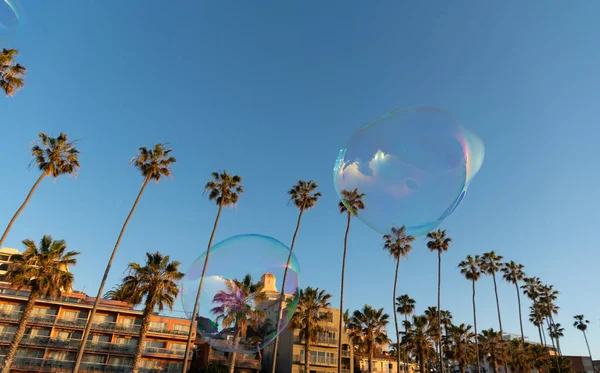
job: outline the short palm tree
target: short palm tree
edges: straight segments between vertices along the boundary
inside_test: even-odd
[[[2,52],[0,52],[0,85],[6,96],[13,96],[17,90],[21,89],[24,85],[24,78],[26,74],[26,68],[18,63],[13,62],[15,58],[18,54],[18,50],[14,49],[9,49],[3,48]]]
[[[300,226],[302,217],[304,212],[314,207],[321,196],[321,193],[316,191],[319,185],[313,180],[307,181],[299,180],[287,193],[289,197],[289,201],[295,205],[299,210],[298,218],[290,249],[282,282],[280,297],[280,305],[279,309],[282,310],[282,306],[285,298],[285,287],[287,278],[288,268],[289,268],[297,236]],[[272,373],[275,373],[279,341],[279,335],[277,335],[274,342],[272,366]],[[280,313],[278,319],[276,331],[281,329],[281,322],[282,318]]]
[[[350,338],[355,346],[367,353],[368,359],[368,372],[372,373],[374,368],[373,361],[375,351],[383,347],[390,342],[385,330],[389,322],[389,315],[385,313],[383,308],[375,309],[368,305],[364,305],[362,310],[355,310],[349,321]]]
[[[524,285],[521,286],[525,295],[533,302],[532,307],[531,307],[533,315],[534,325],[538,327],[538,330],[540,338],[540,343],[544,344],[542,330],[543,323],[542,321],[541,308],[538,303],[541,296],[541,291],[542,283],[538,277],[528,277],[523,279]]]
[[[306,373],[310,373],[310,357],[311,345],[318,341],[319,334],[326,330],[325,325],[328,319],[327,311],[330,307],[330,303],[331,295],[324,290],[320,290],[317,288],[306,287],[308,288],[301,290],[299,300],[290,322],[291,327],[300,330],[300,338],[304,343],[304,369]]]
[[[236,279],[224,281],[228,290],[220,290],[214,297],[212,302],[219,305],[210,310],[213,314],[217,315],[217,322],[220,320],[224,329],[233,327],[234,336],[233,347],[229,357],[229,372],[234,373],[238,345],[241,338],[245,338],[249,327],[257,331],[265,318],[265,313],[261,310],[261,306],[266,299],[265,295],[261,290],[261,283],[253,283],[250,275],[246,275],[242,281]]]
[[[401,228],[392,227],[391,232],[383,236],[384,243],[382,248],[390,254],[396,262],[396,266],[393,293],[393,305],[395,310],[396,300],[396,293],[398,274],[400,260],[401,256],[406,258],[408,254],[412,249],[410,243],[414,241],[415,238],[406,234],[406,226],[399,227]],[[395,335],[398,340],[399,338],[399,330],[397,316],[397,312],[394,312],[395,331],[396,331]],[[400,357],[398,354],[397,359],[397,366],[400,367]]]
[[[437,252],[438,260],[438,269],[437,310],[441,309],[440,301],[441,295],[441,254],[449,249],[449,246],[452,239],[446,236],[446,230],[442,230],[438,229],[437,231],[427,233],[428,243],[427,241],[427,246],[431,252]],[[437,335],[438,342],[439,366],[439,371],[443,373],[443,355],[441,347],[442,334],[441,333],[441,328],[438,328],[438,337]],[[439,312],[438,315],[437,326],[441,325],[441,321],[440,319],[441,315]]]
[[[416,304],[415,300],[411,298],[408,294],[404,294],[396,298],[396,312],[399,313],[405,317],[405,336],[408,332],[408,317],[413,313]],[[405,368],[403,371],[408,372],[406,363],[407,361],[406,348],[404,352],[403,360]]]
[[[359,210],[363,210],[365,206],[363,201],[364,193],[359,193],[358,187],[354,189],[349,191],[345,190],[341,190],[341,199],[338,205],[340,213],[347,215],[347,225],[344,238],[344,246],[342,262],[341,282],[340,301],[340,310],[344,309],[343,303],[344,297],[344,280],[347,246],[348,237],[352,215],[357,216]],[[341,355],[342,339],[343,338],[338,338],[338,373],[340,373],[342,368],[342,359]],[[343,335],[343,318],[339,317],[339,325],[340,337]]]
[[[476,372],[480,372],[480,368],[479,347],[477,329],[476,307],[475,294],[476,296],[475,287],[475,283],[479,280],[481,273],[481,258],[478,254],[474,256],[468,255],[465,260],[459,263],[459,266],[461,269],[460,273],[464,275],[466,279],[472,281],[472,300],[474,320],[474,330],[476,365]]]
[[[24,253],[12,256],[10,267],[7,276],[7,281],[16,289],[29,288],[30,292],[17,329],[9,347],[1,373],[9,373],[20,342],[25,333],[28,319],[34,308],[36,301],[42,297],[55,297],[60,295],[64,292],[70,291],[73,281],[73,274],[68,271],[68,266],[77,265],[76,257],[80,253],[73,251],[67,251],[67,243],[63,240],[52,240],[52,236],[46,235],[40,240],[39,247],[31,240],[23,240],[25,248]]]
[[[502,332],[497,332],[490,328],[491,329],[483,330],[479,337],[479,340],[481,344],[483,354],[490,365],[492,369],[493,373],[499,373],[499,366],[507,363],[508,358],[508,354],[505,342],[502,337]]]
[[[31,164],[36,166],[42,172],[32,187],[25,200],[13,216],[0,239],[0,249],[17,218],[27,205],[36,189],[45,177],[50,176],[56,178],[62,175],[69,174],[76,174],[80,168],[79,157],[79,152],[75,147],[75,142],[68,139],[68,135],[64,133],[60,133],[58,137],[54,138],[48,136],[44,133],[39,133],[39,139],[31,149],[31,154],[33,157]]]
[[[582,314],[578,315],[574,316],[575,321],[573,325],[576,328],[582,332],[584,336],[589,355],[590,356],[590,360],[594,361],[593,360],[586,333],[587,327],[587,325],[591,322],[584,318],[586,317]]]
[[[139,154],[130,161],[140,172],[144,179],[142,186],[126,219],[122,227],[104,272],[93,307],[88,318],[74,367],[73,373],[77,373],[80,366],[88,336],[90,332],[94,317],[101,299],[106,281],[119,246],[129,222],[135,211],[148,183],[153,180],[157,183],[164,177],[168,177],[172,174],[170,168],[172,164],[176,163],[176,159],[170,155],[172,150],[165,147],[165,144],[160,143],[149,149],[142,147],[139,148]]]
[[[444,330],[444,336],[442,339],[442,352],[446,357],[448,350],[447,340],[448,332],[449,328],[453,325],[452,320],[453,322],[453,317],[450,311],[446,310],[442,310],[440,311],[441,317],[441,326],[443,326]]]
[[[428,317],[425,315],[413,315],[411,326],[405,336],[404,341],[407,350],[411,351],[416,358],[420,371],[425,372],[425,366],[428,360],[435,356],[435,351],[432,346],[432,339],[430,334],[428,331]]]
[[[522,315],[520,298],[519,283],[521,281],[525,278],[525,274],[523,270],[524,266],[513,261],[511,261],[502,265],[503,278],[508,282],[514,284],[517,293],[519,317],[521,334],[522,338],[522,342],[525,343],[522,320]]]
[[[460,373],[466,373],[466,368],[473,360],[475,356],[473,345],[473,339],[475,338],[475,334],[471,330],[471,325],[465,325],[464,323],[459,325],[451,325],[448,331],[448,336],[447,336],[449,347],[450,357],[459,365]]]
[[[564,328],[562,328],[560,323],[555,323],[557,324],[550,324],[548,327],[548,331],[550,336],[556,341],[556,345],[558,352],[560,355],[562,354],[559,341],[560,338],[564,337]]]
[[[178,285],[179,281],[183,278],[184,274],[179,271],[180,262],[176,261],[170,261],[170,256],[164,256],[159,252],[153,253],[146,253],[146,262],[143,266],[135,262],[128,263],[128,274],[123,280],[120,289],[128,296],[127,301],[135,305],[143,303],[144,307],[142,315],[142,323],[139,335],[138,343],[132,366],[132,372],[137,373],[144,347],[144,342],[150,323],[151,316],[157,307],[159,311],[163,311],[166,305],[171,311],[173,308],[173,304],[179,293]]]
[[[205,186],[204,190],[210,200],[215,202],[218,208],[216,217],[210,237],[208,242],[205,260],[191,316],[191,320],[195,320],[197,316],[198,306],[200,299],[205,275],[208,264],[210,251],[218,225],[223,207],[232,207],[237,205],[240,195],[244,192],[242,184],[242,177],[228,174],[226,170],[222,172],[213,172],[211,175],[212,179]],[[194,322],[192,322],[189,329],[185,352],[185,356],[188,356],[193,346],[193,332]],[[188,360],[184,359],[183,371],[187,373],[188,365]]]

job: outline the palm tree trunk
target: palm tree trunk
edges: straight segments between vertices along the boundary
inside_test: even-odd
[[[196,297],[192,314],[190,325],[188,332],[188,338],[186,343],[186,347],[184,355],[184,360],[182,373],[187,373],[189,361],[188,362],[188,357],[192,348],[193,343],[192,338],[196,320],[198,308],[199,303],[205,275],[209,259],[211,246],[217,229],[221,214],[222,210],[222,204],[219,204],[218,211],[214,224],[213,229],[210,236],[207,248],[206,256]]]
[[[30,200],[33,194],[41,182],[47,174],[44,171],[39,177],[30,190],[24,202],[13,216],[0,239],[0,247],[1,249],[3,244],[5,239],[12,227],[17,218],[24,209]]]
[[[555,355],[556,365],[558,373],[561,373],[560,367],[560,363],[558,357],[558,351],[555,345],[554,340],[554,336],[552,332],[551,324],[549,318],[546,318],[546,322],[548,326],[549,332],[549,334],[551,338],[552,346],[555,351]]]
[[[474,323],[475,344],[476,358],[476,373],[480,373],[480,360],[479,356],[478,339],[477,325],[476,316],[476,301],[475,282],[473,279],[472,284],[472,301],[473,305]]]
[[[307,331],[305,338],[305,365],[305,373],[310,373],[310,338],[308,337],[309,333]]]
[[[374,355],[373,351],[373,347],[371,347],[369,348],[368,361],[368,369],[369,373],[373,373],[373,355]]]
[[[277,334],[275,339],[273,351],[272,368],[272,373],[275,373],[277,359],[279,339],[279,331],[281,328],[282,311],[282,307],[285,297],[285,287],[287,276],[288,271],[293,253],[295,243],[300,226],[303,213],[304,209],[300,209],[296,227],[292,240],[290,248],[290,252],[288,256],[287,263],[284,273],[280,295],[279,314],[276,331]]]
[[[525,343],[523,328],[522,317],[521,305],[520,298],[520,294],[518,284],[515,280],[515,285],[517,294],[518,302],[518,309],[519,315],[520,327],[522,338],[522,342]]]
[[[559,336],[557,335],[555,336],[556,344],[557,351],[560,357],[562,354],[559,343]],[[549,317],[551,323],[554,327],[555,329],[555,325],[556,325],[553,319],[553,318],[551,313]]]
[[[582,330],[585,340],[588,351],[589,356],[591,361],[593,362],[592,353],[591,355],[591,350],[590,350],[588,341],[587,336],[584,330],[583,332]]]
[[[463,363],[461,363],[459,364],[460,368],[460,373],[466,373],[466,365]]]
[[[23,337],[26,330],[26,325],[29,318],[34,308],[36,300],[39,298],[39,294],[36,292],[31,292],[29,296],[24,310],[21,316],[18,327],[13,338],[9,347],[7,355],[4,361],[4,366],[2,369],[2,373],[10,373],[12,363],[17,351],[19,343]]]
[[[497,309],[498,318],[499,324],[499,328],[502,336],[503,330],[501,318],[501,314],[500,311],[498,294],[497,289],[497,285],[496,281],[495,272],[492,272],[493,281],[495,294]]]
[[[407,358],[408,352],[406,348],[404,350],[404,372],[406,373],[408,370],[407,362]],[[408,314],[405,314],[405,336],[407,335],[408,329]],[[400,369],[399,365],[398,367],[398,371]]]
[[[139,335],[138,342],[135,353],[131,373],[138,373],[139,366],[144,348],[144,343],[146,335],[148,331],[152,314],[154,307],[154,302],[152,299],[149,303],[148,301],[144,309],[142,317],[142,323]]]
[[[349,211],[347,214],[347,226],[345,234],[344,243],[343,257],[342,264],[341,281],[340,302],[340,309],[339,321],[338,352],[338,373],[341,373],[342,359],[341,353],[343,329],[343,314],[344,310],[343,306],[344,292],[344,281],[345,267],[347,248],[347,243],[351,220],[351,214]]]
[[[493,361],[492,364],[493,373],[499,373],[498,369],[498,365],[497,365],[496,361]]]
[[[393,299],[392,308],[394,316],[396,337],[397,341],[399,338],[399,330],[397,317],[396,306],[396,294],[397,282],[399,266],[400,259],[398,257],[395,273],[394,285],[393,290]],[[400,354],[397,354],[397,365],[399,368],[400,364]]]
[[[124,223],[117,240],[112,252],[108,263],[105,269],[105,271],[95,299],[93,307],[89,314],[78,352],[74,368],[72,373],[77,373],[83,356],[88,336],[90,332],[94,317],[100,302],[105,284],[111,267],[122,238],[130,220],[137,207],[138,204],[151,178],[146,177],[139,193]]]
[[[438,341],[439,366],[439,368],[441,373],[444,373],[443,364],[442,338],[441,325],[441,310],[440,306],[441,292],[441,251],[438,251],[438,284],[437,305]]]
[[[418,356],[419,361],[419,365],[420,373],[428,373],[425,370],[425,363],[424,358],[422,352],[419,352],[419,358]]]
[[[229,373],[234,373],[237,354],[236,352],[235,352],[237,348],[239,343],[240,335],[241,330],[236,326],[236,328],[234,340],[234,348],[232,352],[230,352],[229,371]]]

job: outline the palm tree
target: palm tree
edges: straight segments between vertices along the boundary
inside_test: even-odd
[[[590,358],[591,362],[593,360],[586,333],[587,325],[588,324],[590,323],[589,320],[585,319],[585,316],[582,314],[578,315],[574,316],[575,321],[573,325],[575,327],[583,333],[588,351]]]
[[[533,314],[534,325],[538,327],[539,334],[540,338],[540,343],[545,344],[543,341],[542,327],[543,325],[542,318],[540,312],[540,308],[538,304],[541,295],[541,291],[542,283],[538,277],[527,277],[523,279],[524,285],[521,286],[525,295],[533,302],[531,309]]]
[[[557,324],[550,324],[548,327],[548,331],[550,336],[555,340],[556,340],[556,346],[559,354],[562,355],[562,354],[559,342],[559,338],[565,337],[564,336],[564,328],[562,328],[560,323],[555,323]]]
[[[116,295],[121,298],[121,294],[127,294],[125,298],[130,303],[136,305],[143,303],[144,307],[142,315],[142,323],[132,367],[132,372],[137,373],[144,346],[144,342],[150,323],[151,316],[157,307],[159,311],[163,311],[166,305],[172,312],[174,302],[179,293],[178,286],[179,281],[183,278],[184,274],[179,271],[180,261],[170,261],[170,256],[164,256],[158,251],[154,253],[146,253],[146,262],[143,266],[135,262],[128,263],[128,274],[123,280]]]
[[[508,346],[508,353],[510,357],[508,364],[513,372],[522,373],[529,373],[534,367],[534,362],[531,358],[530,351],[530,345],[525,343],[519,339],[514,339],[509,341]]]
[[[483,330],[479,337],[481,344],[483,354],[486,356],[486,359],[490,364],[494,373],[498,373],[500,364],[507,364],[508,356],[504,340],[502,338],[502,332],[497,332],[490,328],[491,329]]]
[[[17,218],[24,209],[30,200],[33,194],[43,179],[48,176],[56,178],[65,174],[76,174],[80,167],[78,156],[79,152],[75,147],[75,141],[68,141],[68,135],[61,132],[59,136],[55,138],[47,136],[44,132],[39,134],[39,139],[31,149],[31,154],[33,158],[30,165],[35,165],[42,172],[28,194],[25,200],[13,216],[0,239],[0,249]]]
[[[425,366],[427,361],[436,354],[432,346],[432,342],[430,334],[428,330],[428,317],[425,315],[414,315],[412,323],[405,322],[405,325],[410,324],[410,328],[406,334],[404,339],[404,343],[407,349],[411,351],[415,356],[419,366],[420,372],[425,372]]]
[[[347,217],[347,225],[344,240],[344,246],[342,262],[341,282],[340,301],[340,310],[344,309],[343,303],[344,297],[344,280],[347,245],[348,236],[352,215],[357,216],[359,210],[363,210],[365,206],[363,201],[364,193],[359,193],[358,188],[350,191],[346,190],[341,190],[342,197],[338,205],[341,214],[346,213]],[[343,329],[343,318],[339,317],[339,327],[340,337],[338,340],[338,373],[341,373],[342,361],[341,353]]]
[[[522,342],[525,343],[522,320],[522,315],[520,298],[519,283],[521,281],[525,278],[525,274],[523,271],[524,265],[515,263],[514,261],[510,261],[509,263],[505,263],[502,267],[503,277],[507,282],[514,284],[517,293],[519,317],[521,334],[522,338]]]
[[[14,287],[19,290],[25,287],[30,290],[27,302],[20,318],[19,325],[12,340],[1,373],[9,373],[20,342],[25,333],[28,319],[34,308],[36,301],[42,297],[58,297],[64,292],[69,292],[73,282],[73,274],[67,271],[69,265],[74,266],[77,262],[76,257],[80,253],[73,251],[67,251],[67,243],[63,240],[52,240],[52,236],[46,235],[40,240],[39,247],[31,240],[24,240],[25,252],[11,257],[10,269],[7,274],[7,281]]]
[[[16,90],[21,89],[24,85],[24,79],[26,72],[26,67],[14,62],[15,57],[18,55],[18,50],[14,49],[8,49],[4,48],[0,54],[0,88],[2,88],[6,96],[13,96]]]
[[[466,373],[466,368],[472,361],[474,357],[473,345],[472,341],[475,337],[475,334],[471,330],[471,325],[465,325],[464,323],[459,325],[451,325],[448,331],[448,335],[450,354],[451,358],[459,365],[461,373]]]
[[[410,298],[408,294],[404,294],[396,298],[396,312],[401,314],[405,316],[405,336],[408,332],[408,318],[414,311],[416,303],[414,299]],[[406,364],[407,358],[406,351],[405,349],[403,358],[404,364],[404,371],[406,372],[408,368]]]
[[[238,345],[241,338],[245,338],[249,327],[257,331],[260,325],[265,318],[265,313],[261,310],[263,303],[266,299],[266,295],[262,292],[260,283],[253,283],[250,275],[246,275],[241,282],[237,279],[224,281],[228,290],[220,290],[214,297],[212,302],[220,305],[210,310],[213,314],[217,315],[217,322],[221,320],[223,329],[234,327],[234,335],[233,348],[229,358],[229,372],[234,373]]]
[[[534,303],[530,307],[530,311],[529,320],[532,324],[538,328],[540,340],[540,344],[544,345],[545,347],[546,343],[545,334],[543,336],[542,333],[541,329],[543,326],[543,322],[541,314],[539,309],[540,309],[539,305]]]
[[[310,358],[311,344],[316,343],[320,334],[325,330],[325,324],[328,319],[326,310],[330,308],[330,303],[331,295],[317,288],[313,288],[309,286],[305,289],[301,290],[298,303],[290,322],[290,326],[296,329],[300,329],[300,339],[304,341],[304,369],[306,373],[310,373]]]
[[[482,255],[481,270],[483,274],[491,275],[493,279],[494,288],[496,301],[499,326],[500,333],[502,337],[503,330],[500,311],[498,294],[497,289],[496,277],[495,274],[501,270],[502,266],[502,262],[503,256],[497,255],[494,251],[490,251],[485,253]]]
[[[441,309],[440,301],[441,295],[441,254],[449,249],[449,245],[452,240],[450,237],[446,237],[446,231],[438,229],[436,232],[431,232],[427,233],[427,237],[429,240],[427,246],[431,252],[437,252],[438,256],[438,279],[437,310]],[[437,345],[439,357],[439,370],[443,373],[443,359],[441,345],[442,336],[440,327],[438,327],[438,345]],[[440,319],[441,315],[438,311],[437,317],[438,315],[437,325],[440,326],[442,321]]]
[[[282,317],[281,318],[282,307],[285,297],[285,286],[287,278],[287,275],[293,253],[294,248],[302,217],[304,212],[314,207],[321,196],[322,196],[320,192],[316,192],[318,185],[314,180],[307,181],[299,180],[287,193],[290,201],[300,210],[287,261],[286,267],[284,271],[280,296],[280,305],[279,310],[280,314],[278,318],[276,330],[280,330]],[[275,373],[279,341],[279,335],[277,335],[275,339],[273,350],[272,373]]]
[[[153,149],[148,149],[145,147],[139,147],[139,154],[130,161],[140,172],[144,179],[144,181],[136,199],[122,227],[104,272],[93,307],[89,315],[78,352],[74,368],[73,373],[77,373],[80,366],[88,336],[90,332],[94,317],[100,302],[106,282],[110,270],[124,233],[133,214],[149,182],[153,180],[157,183],[164,177],[169,177],[171,174],[170,166],[176,162],[176,159],[170,155],[172,150],[165,147],[165,144],[160,143],[155,145]]]
[[[396,304],[396,294],[397,282],[400,259],[402,257],[406,258],[408,254],[412,249],[410,243],[414,241],[415,238],[406,234],[406,226],[399,227],[401,228],[392,227],[390,233],[383,236],[384,241],[383,248],[385,250],[393,257],[396,262],[396,266],[393,293],[393,303],[394,309]],[[395,331],[396,331],[395,335],[398,340],[399,337],[399,331],[397,317],[397,312],[394,312]],[[397,359],[397,366],[400,367],[400,357],[398,354]]]
[[[385,313],[383,308],[377,309],[365,304],[362,310],[355,310],[349,322],[350,338],[354,344],[367,353],[368,359],[368,369],[369,373],[373,373],[373,362],[374,354],[376,350],[383,347],[390,342],[385,330],[389,322],[389,315]]]
[[[441,317],[441,324],[444,328],[444,338],[442,338],[442,354],[447,354],[448,350],[447,339],[448,335],[448,331],[452,324],[453,318],[453,317],[450,311],[446,310],[442,310],[440,311]]]
[[[477,328],[476,314],[475,289],[475,285],[476,281],[480,278],[481,272],[480,268],[481,264],[481,259],[479,255],[475,255],[475,257],[468,255],[465,260],[459,263],[459,266],[461,269],[460,273],[464,275],[466,279],[472,281],[472,301],[473,305],[474,325],[475,342],[476,364],[476,371],[479,373],[480,371],[480,365]]]
[[[240,195],[244,192],[242,184],[242,177],[228,174],[225,169],[222,173],[214,172],[211,174],[212,180],[205,185],[204,192],[208,194],[209,200],[214,201],[218,207],[218,211],[207,247],[206,256],[195,300],[191,318],[192,322],[189,329],[185,352],[185,356],[188,356],[192,348],[192,341],[194,322],[197,316],[197,311],[209,258],[212,244],[218,225],[223,207],[231,207],[236,206]],[[188,365],[188,360],[184,358],[183,372],[187,373]]]

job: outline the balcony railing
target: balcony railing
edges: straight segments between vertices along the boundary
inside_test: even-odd
[[[319,336],[316,341],[311,343],[318,345],[337,345],[338,343],[338,339],[336,338],[323,336]],[[294,337],[294,342],[303,344],[305,343],[305,339],[298,336]]]
[[[261,369],[261,365],[260,361],[248,355],[242,354],[237,354],[236,359],[235,366],[240,368]],[[209,356],[209,362],[216,362],[220,363],[224,365],[228,365],[228,357],[224,356]]]
[[[16,357],[11,366],[12,369],[35,372],[49,372],[56,373],[71,372],[75,361],[34,358]],[[85,362],[81,362],[80,372],[85,373],[101,372],[114,373],[126,373],[131,371],[131,366],[127,366],[111,365],[99,363]]]
[[[321,365],[337,365],[337,358],[335,357],[328,356],[322,357],[316,356],[315,358],[311,357],[309,360],[310,364]],[[304,364],[304,356],[300,355],[294,355],[293,362],[295,363]]]
[[[53,338],[46,336],[31,336],[25,335],[19,344],[24,346],[47,347],[68,350],[75,350],[79,348],[81,341],[80,339],[67,339]],[[108,352],[116,354],[134,355],[137,345],[128,345],[105,342],[97,342],[87,341],[85,349],[89,351],[104,352]],[[14,335],[14,333],[2,333],[0,336],[0,344],[7,344],[11,342]]]
[[[350,351],[346,350],[342,350],[341,352],[341,356],[344,357],[348,357],[349,359],[350,355]]]
[[[171,329],[163,328],[151,327],[148,329],[148,333],[167,334],[184,337],[187,338],[189,329],[187,330],[183,330]]]
[[[186,354],[184,349],[159,348],[151,347],[145,347],[143,351],[144,354],[155,355],[183,356],[182,357]],[[190,357],[191,355],[191,350],[190,352]]]
[[[350,369],[348,369],[342,368],[341,371],[341,373],[349,373],[351,372]]]

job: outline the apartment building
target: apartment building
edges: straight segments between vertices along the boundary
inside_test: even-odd
[[[37,301],[33,312],[28,321],[26,333],[19,346],[17,355],[12,364],[12,372],[17,373],[31,372],[71,372],[87,319],[95,298],[87,297],[83,292],[73,291],[59,299],[41,299]],[[95,316],[80,371],[87,373],[96,372],[130,372],[133,359],[138,342],[138,335],[140,330],[142,311],[133,309],[131,305],[124,302],[112,301],[103,299]],[[185,348],[190,321],[186,319],[153,315],[147,337],[144,344],[140,373],[181,373]],[[0,283],[0,365],[4,359],[16,329],[29,294],[27,290],[16,291],[4,283]]]
[[[397,373],[401,372],[414,373],[417,369],[416,365],[412,363],[405,364],[405,363],[401,361],[400,369],[398,369],[397,358],[386,352],[378,351],[373,358],[373,372],[392,373]],[[368,367],[368,356],[369,355],[355,352],[354,357],[356,370],[354,372],[369,372]]]

